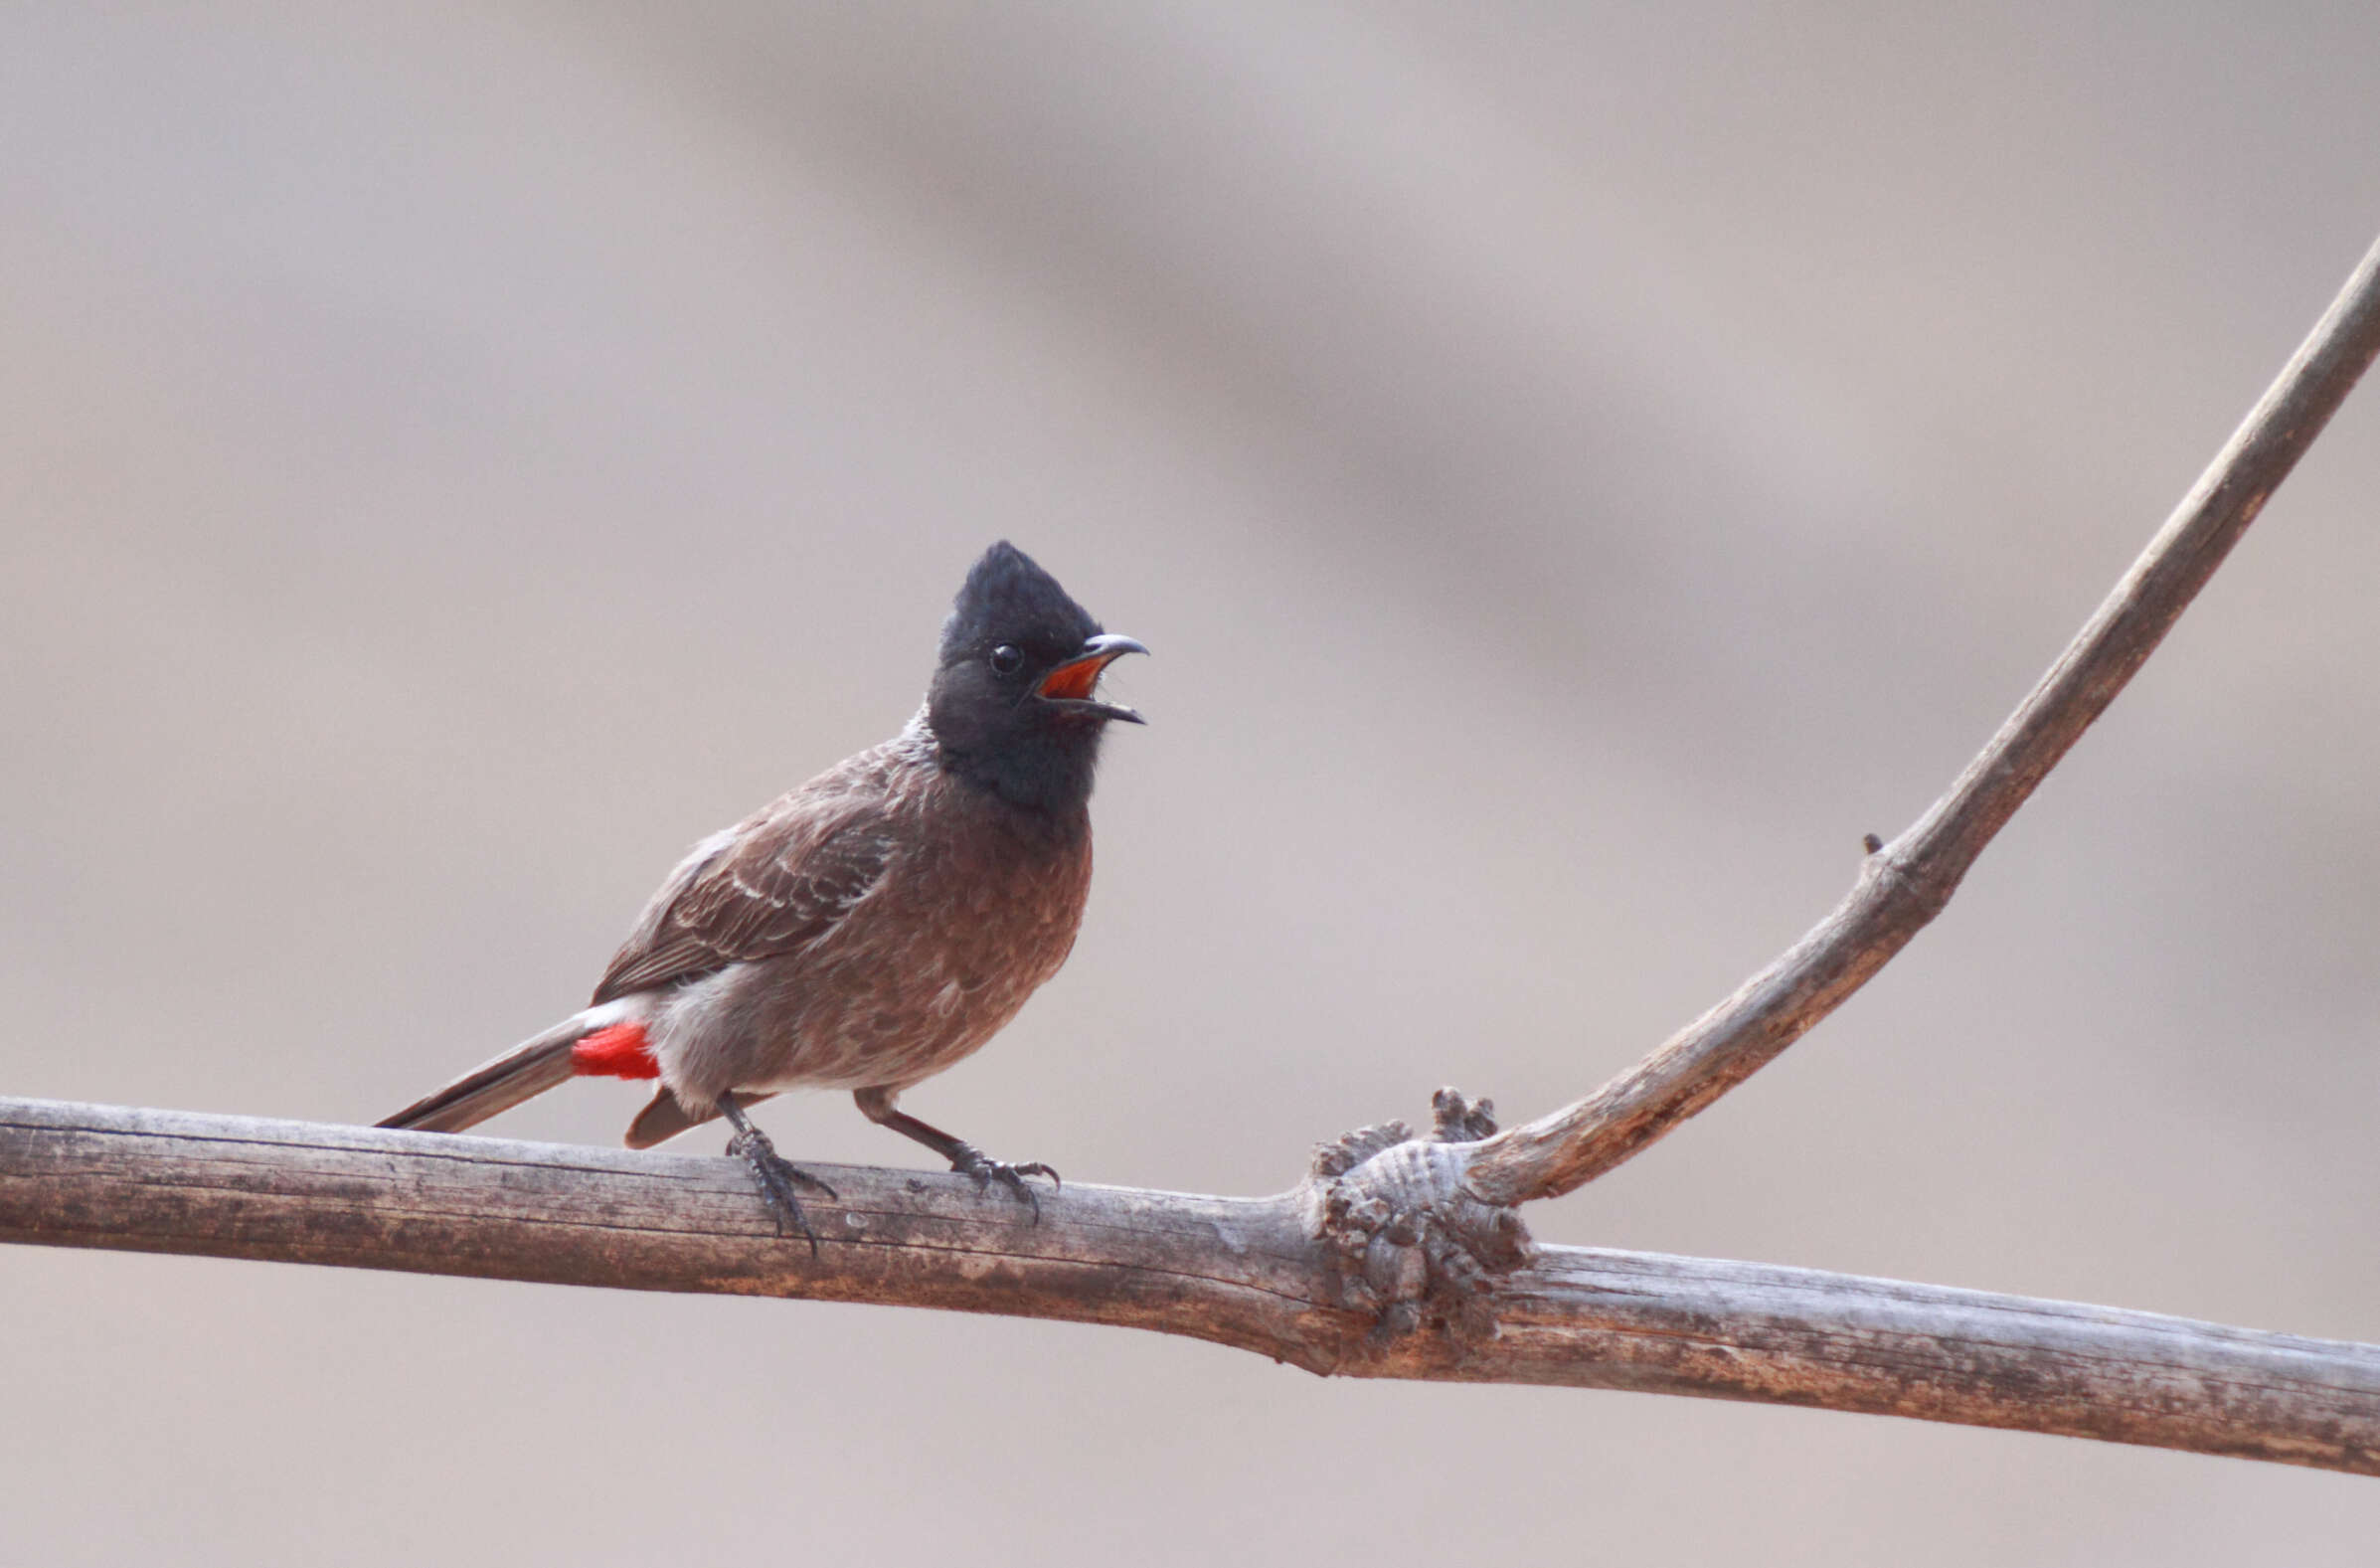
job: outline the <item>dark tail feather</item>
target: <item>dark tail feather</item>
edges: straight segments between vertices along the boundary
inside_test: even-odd
[[[570,1080],[575,1075],[571,1048],[595,1026],[583,1014],[559,1024],[377,1124],[383,1128],[448,1132],[460,1132]]]
[[[661,1088],[630,1125],[624,1139],[626,1146],[640,1149],[650,1147],[720,1116],[721,1112],[716,1107],[698,1113],[687,1110],[668,1088]],[[733,1096],[740,1106],[749,1106],[770,1098],[769,1094],[739,1093]]]

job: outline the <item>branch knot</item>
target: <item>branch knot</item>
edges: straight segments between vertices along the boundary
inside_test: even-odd
[[[1467,1188],[1464,1177],[1477,1144],[1497,1131],[1490,1100],[1472,1101],[1449,1087],[1433,1096],[1434,1129],[1426,1139],[1402,1120],[1359,1129],[1316,1148],[1304,1190],[1307,1234],[1328,1244],[1341,1305],[1374,1316],[1370,1342],[1377,1348],[1426,1325],[1450,1334],[1493,1336],[1494,1321],[1478,1301],[1492,1277],[1524,1264],[1531,1244],[1516,1209],[1484,1203]]]

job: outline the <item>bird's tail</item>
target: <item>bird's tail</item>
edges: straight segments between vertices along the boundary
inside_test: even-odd
[[[383,1128],[449,1132],[460,1132],[581,1075],[655,1077],[642,1019],[617,1003],[578,1013],[377,1124]]]

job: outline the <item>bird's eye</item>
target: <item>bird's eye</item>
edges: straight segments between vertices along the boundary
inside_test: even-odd
[[[1003,675],[1012,674],[1021,667],[1025,655],[1017,646],[1003,643],[993,648],[989,656],[989,662],[994,671]]]

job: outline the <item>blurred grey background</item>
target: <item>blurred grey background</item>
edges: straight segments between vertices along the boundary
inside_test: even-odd
[[[1098,804],[1102,873],[1075,961],[999,1042],[909,1100],[926,1117],[1079,1179],[1250,1194],[1288,1185],[1312,1141],[1462,1086],[1528,1116],[1589,1090],[1734,985],[1849,886],[1863,833],[1911,821],[2048,663],[2275,371],[2380,226],[2380,35],[2368,6],[1665,7],[1138,4],[1064,8],[477,6],[0,10],[0,1092],[367,1122],[578,1004],[643,897],[684,846],[906,717],[950,590],[986,541],[1011,535],[1157,656],[1121,673],[1153,727],[1114,738]],[[841,1560],[902,1564],[1525,1559],[1807,1563],[2369,1563],[2380,1493],[2368,1481],[2026,1436],[1618,1394],[1327,1383],[1203,1344],[1022,1321],[8,1248],[0,1252],[3,1557],[22,1563]],[[1642,1160],[1530,1218],[1543,1238],[1781,1261],[2380,1340],[2380,387],[2364,389],[2140,680],[1984,859],[1946,918],[1834,1021]],[[917,1159],[825,1095],[769,1107],[779,1141],[819,1160]],[[611,1144],[639,1094],[586,1084],[487,1131]]]

